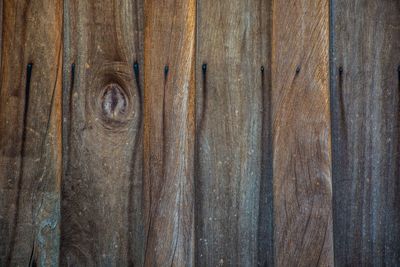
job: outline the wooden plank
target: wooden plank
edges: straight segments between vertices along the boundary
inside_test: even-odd
[[[332,90],[333,150],[334,224],[335,246],[335,263],[339,266],[400,266],[400,179],[400,95],[400,71],[398,67],[400,63],[400,2],[395,0],[380,1],[376,0],[366,1],[334,0],[332,6],[332,62],[331,85]]]
[[[251,266],[268,263],[272,257],[272,236],[267,233],[272,231],[271,205],[268,201],[267,189],[271,173],[268,169],[268,125],[263,125],[263,121],[268,124],[269,108],[267,94],[269,90],[268,42],[269,24],[269,4],[265,1],[236,1],[226,0],[220,1],[202,0],[198,2],[197,55],[196,137],[196,151],[195,155],[196,173],[196,264],[200,266],[217,266],[228,265]],[[260,72],[263,65],[265,72]],[[258,239],[259,233],[263,240]],[[257,261],[260,253],[260,262]]]
[[[58,264],[59,242],[61,160],[61,93],[62,49],[62,6],[61,1],[38,0],[34,1],[12,0],[14,1],[2,1],[2,23],[0,112],[0,266],[54,266]]]
[[[142,97],[143,49],[143,4],[141,0],[123,1],[68,0],[63,2],[65,6],[64,19],[65,50],[64,105],[64,165],[62,215],[61,265],[74,266],[140,266],[143,261],[143,230],[141,201],[142,183],[142,138],[143,104]]]
[[[273,2],[272,66],[273,114],[274,157],[273,168],[274,176],[275,266],[333,266],[332,213],[331,155],[330,149],[329,82],[328,54],[329,41],[329,0],[303,0],[294,2],[287,0]]]
[[[193,266],[194,249],[193,178],[194,118],[194,84],[195,24],[196,0],[163,0],[145,0],[145,90],[144,159],[144,206],[146,246],[145,257],[145,266]]]

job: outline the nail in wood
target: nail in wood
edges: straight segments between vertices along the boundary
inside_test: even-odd
[[[26,92],[25,97],[25,105],[29,104],[28,103],[29,97],[29,92],[31,79],[33,64],[31,63],[30,62],[27,66],[27,70],[26,83],[25,94]]]
[[[167,64],[164,68],[164,75],[167,76],[169,71],[169,68]]]
[[[72,63],[71,66],[71,86],[69,87],[73,88],[74,87],[75,75],[75,63]]]
[[[139,66],[138,62],[135,61],[133,67],[136,80],[138,81],[139,75]]]
[[[202,66],[203,75],[204,74],[205,74],[207,70],[207,64],[204,63]]]

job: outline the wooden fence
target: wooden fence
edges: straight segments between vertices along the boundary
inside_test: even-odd
[[[400,0],[168,0],[3,0],[0,5],[1,79],[0,98],[0,266],[344,266],[400,266]]]

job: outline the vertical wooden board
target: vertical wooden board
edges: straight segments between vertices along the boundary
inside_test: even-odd
[[[54,266],[58,264],[59,242],[61,159],[61,107],[62,35],[62,1],[25,1],[15,0],[2,2],[1,76],[0,100],[0,266]]]
[[[194,81],[195,29],[196,1],[150,0],[145,0],[145,96],[144,153],[144,206],[146,246],[145,255],[145,266],[193,266],[194,251],[193,176],[194,120]]]
[[[400,143],[400,68],[400,2],[396,0],[372,1],[359,0],[355,1],[335,0],[332,3],[332,25],[331,30],[332,52],[332,71],[331,75],[332,107],[334,215],[335,261],[338,266],[372,265],[377,266],[400,266]]]
[[[65,45],[64,110],[64,173],[62,189],[61,265],[76,266],[139,266],[143,263],[142,204],[142,134],[143,108],[142,93],[143,53],[142,49],[143,29],[143,1],[96,1],[70,0],[64,2],[65,7],[64,40]]]
[[[329,0],[304,0],[293,2],[288,0],[274,1],[273,8],[272,69],[273,110],[274,160],[273,164],[274,180],[274,209],[275,233],[274,237],[276,266],[333,266],[332,213],[331,197],[332,199],[330,138],[329,93],[328,43],[329,37]]]
[[[271,219],[268,215],[268,210],[259,211],[259,206],[268,209],[267,196],[260,196],[260,188],[263,184],[262,192],[266,193],[266,178],[267,170],[261,168],[265,143],[263,137],[268,135],[263,133],[263,115],[268,116],[268,107],[264,101],[265,92],[268,88],[268,48],[266,41],[268,30],[268,2],[255,0],[239,1],[222,1],[200,0],[198,4],[197,50],[196,127],[195,179],[196,183],[196,264],[200,266],[234,265],[249,266],[264,264],[272,247],[270,240],[258,240],[258,233],[268,239],[268,230],[271,230]],[[258,262],[258,241],[262,247],[260,254],[263,262]],[[264,73],[260,70],[264,65]],[[261,82],[264,75],[265,82]]]

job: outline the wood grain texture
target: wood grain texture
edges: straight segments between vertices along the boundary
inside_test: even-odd
[[[97,1],[70,0],[65,2],[64,23],[65,48],[64,59],[64,122],[64,149],[63,153],[64,171],[62,197],[61,258],[60,263],[64,266],[140,266],[143,261],[144,243],[142,216],[142,156],[143,144],[142,140],[143,124],[142,76],[143,62],[143,1]],[[138,62],[136,75],[133,68],[135,60]],[[71,64],[76,64],[73,72]]]
[[[2,1],[2,22],[0,87],[0,266],[54,266],[58,263],[59,243],[61,160],[61,89],[62,51],[62,1],[49,1],[45,0],[31,1],[13,0],[15,1]],[[28,63],[33,64],[33,68],[27,69]]]
[[[146,246],[145,255],[145,266],[192,266],[194,255],[194,218],[193,207],[194,203],[193,166],[194,132],[194,98],[195,26],[196,0],[145,0],[145,78],[144,163],[144,206]]]
[[[332,211],[331,156],[329,102],[329,70],[328,66],[329,36],[329,0],[303,0],[294,2],[286,1],[274,1],[273,8],[272,51],[273,137],[273,151],[274,157],[273,168],[274,176],[275,266],[333,266]]]
[[[260,197],[260,192],[267,193],[267,168],[262,170],[263,154],[267,149],[264,145],[269,143],[262,139],[268,135],[263,128],[264,115],[268,117],[268,107],[264,99],[269,88],[266,76],[262,82],[264,74],[269,76],[268,55],[269,51],[267,42],[269,17],[268,4],[264,1],[249,0],[245,1],[222,1],[200,0],[198,4],[197,52],[196,125],[196,151],[195,155],[196,177],[196,264],[200,266],[252,266],[265,263],[272,254],[271,236],[267,232],[272,230],[272,220],[267,214],[271,212],[266,194]],[[258,233],[266,238],[260,242],[261,246],[260,255],[263,262],[258,262]],[[204,70],[202,64],[208,64]],[[260,72],[263,65],[265,72]],[[260,212],[259,206],[265,209]]]
[[[400,134],[400,71],[398,67],[400,63],[400,2],[395,0],[348,1],[344,0],[333,0],[332,5],[332,73],[331,77],[332,99],[334,218],[335,250],[335,263],[339,266],[400,266],[400,261]]]

